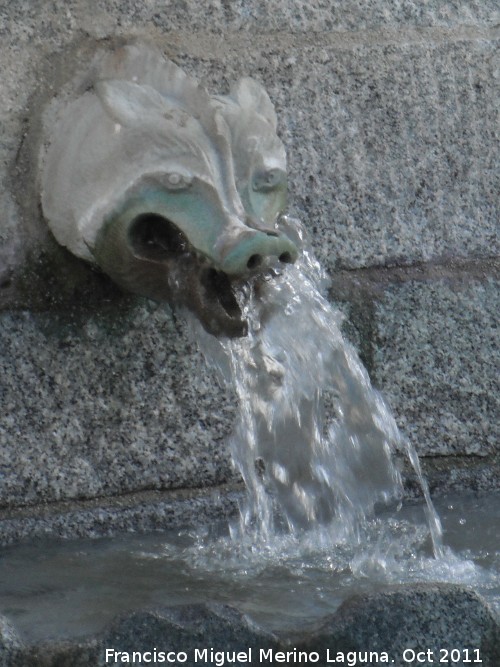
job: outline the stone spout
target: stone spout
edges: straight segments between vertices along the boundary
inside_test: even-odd
[[[227,96],[210,96],[200,85],[156,51],[143,45],[129,45],[101,58],[93,67],[93,84],[81,95],[63,97],[52,124],[46,121],[46,140],[40,161],[42,210],[57,240],[77,256],[96,264],[124,289],[157,300],[181,304],[193,311],[211,334],[243,335],[247,329],[234,294],[235,284],[274,266],[294,262],[299,251],[293,241],[277,226],[286,203],[286,158],[284,148],[276,133],[276,117],[272,103],[262,86],[248,77],[237,82]]]
[[[265,232],[254,230],[241,231],[222,248],[220,266],[221,270],[230,276],[241,276],[260,270],[269,263],[278,264],[293,263],[297,257],[297,248],[286,235],[275,232]]]

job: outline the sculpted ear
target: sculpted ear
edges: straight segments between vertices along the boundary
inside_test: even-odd
[[[119,80],[99,81],[95,86],[96,93],[108,114],[118,123],[125,126],[132,126],[142,124],[148,121],[164,117],[168,109],[163,96],[150,86]]]
[[[245,77],[236,82],[232,87],[230,95],[243,109],[252,109],[257,113],[265,118],[275,130],[277,125],[277,119],[274,106],[263,86],[252,78]]]

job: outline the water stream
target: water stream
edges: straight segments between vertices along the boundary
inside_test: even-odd
[[[355,536],[377,505],[399,500],[402,495],[401,477],[392,457],[396,448],[406,451],[421,483],[435,556],[442,556],[440,520],[433,507],[414,447],[400,435],[394,419],[380,395],[371,385],[369,377],[354,348],[344,338],[340,329],[343,317],[324,297],[329,279],[315,258],[300,223],[285,219],[286,230],[303,250],[297,262],[282,272],[270,267],[268,279],[246,284],[240,297],[242,309],[249,323],[249,336],[234,339],[214,338],[193,321],[196,339],[208,363],[215,366],[223,382],[235,389],[239,400],[239,419],[231,439],[231,455],[246,484],[248,495],[245,505],[241,507],[239,527],[233,527],[235,539],[241,540],[246,533],[254,540],[266,542],[279,530],[286,529],[292,533],[322,526],[324,536],[335,526],[335,531]]]

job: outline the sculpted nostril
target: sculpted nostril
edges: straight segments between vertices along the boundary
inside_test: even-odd
[[[262,260],[262,256],[258,254],[254,254],[252,255],[251,255],[247,262],[247,268],[249,269],[253,269],[257,267],[261,264]]]
[[[263,232],[237,229],[231,236],[230,234],[225,246],[220,244],[222,260],[218,266],[219,269],[229,275],[242,277],[250,273],[254,274],[274,265],[281,265],[294,262],[298,254],[294,243],[290,241],[286,235],[271,236]]]

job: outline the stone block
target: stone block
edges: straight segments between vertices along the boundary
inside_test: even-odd
[[[137,307],[128,312],[111,308],[109,313],[82,308],[71,311],[44,313],[4,312],[0,318],[0,364],[2,368],[0,431],[0,506],[21,505],[115,494],[147,489],[193,487],[217,484],[233,477],[226,441],[233,420],[234,404],[207,369],[185,327],[173,318],[168,308]]]
[[[10,622],[4,617],[0,615],[0,664],[4,667],[11,667],[15,657],[22,649],[22,643]]]
[[[384,298],[375,306],[376,330],[373,379],[395,412],[402,431],[409,437],[421,455],[486,455],[496,452],[499,435],[500,394],[498,367],[498,332],[500,305],[498,280],[483,282],[465,280],[461,283],[442,280],[431,283],[413,281],[387,289]]]
[[[170,664],[192,666],[208,666],[216,663],[212,658],[214,651],[228,652],[229,657],[235,652],[235,659],[227,662],[237,665],[249,664],[248,657],[258,656],[259,648],[274,649],[279,646],[276,637],[257,626],[237,610],[225,605],[212,603],[170,607],[126,614],[105,631],[82,641],[47,641],[17,652],[7,667],[103,667],[114,662],[132,662],[140,667],[165,662],[159,654],[169,652],[179,653],[179,660],[173,658]],[[106,653],[106,649],[113,649],[128,654],[129,660],[123,654],[116,660]],[[245,652],[247,659],[237,659],[238,652]],[[144,654],[144,661],[138,657]]]
[[[386,653],[389,659],[384,662],[401,667],[408,664],[421,664],[427,667],[445,660],[448,651],[447,659],[451,662],[450,651],[458,648],[459,654],[454,654],[456,664],[464,665],[478,656],[483,666],[494,667],[499,659],[500,637],[498,620],[483,599],[473,591],[459,586],[442,584],[416,584],[408,586],[398,586],[371,594],[354,596],[345,602],[331,618],[325,620],[320,628],[305,641],[306,647],[326,653],[329,648],[333,658],[336,650],[345,653],[350,651],[362,656],[367,652]],[[367,659],[359,663],[374,667],[384,664],[383,660]],[[421,660],[417,661],[416,654],[422,651]]]
[[[15,543],[38,540],[110,537],[129,532],[147,533],[188,526],[199,526],[221,522],[236,514],[245,494],[243,483],[205,487],[198,489],[189,489],[127,493],[123,495],[107,497],[101,496],[88,500],[67,500],[50,504],[42,503],[27,507],[0,509],[0,548]],[[141,486],[140,479],[136,485]]]
[[[41,39],[42,30],[49,28],[47,38],[53,38],[60,31],[75,31],[80,28],[91,33],[108,33],[125,29],[132,30],[149,25],[167,31],[178,30],[222,32],[229,31],[311,33],[337,31],[364,31],[376,28],[405,27],[425,28],[430,27],[450,28],[458,25],[473,26],[479,25],[492,26],[497,25],[500,13],[495,0],[474,1],[457,0],[452,3],[442,0],[421,3],[417,1],[399,2],[392,0],[375,0],[369,3],[322,0],[277,0],[271,4],[263,0],[212,0],[202,3],[191,0],[165,0],[160,3],[142,3],[135,0],[115,0],[94,2],[91,12],[85,0],[56,0],[56,2],[10,6],[4,10],[0,24],[0,35],[14,35],[22,42]]]
[[[494,136],[497,114],[495,75],[499,42],[475,41],[374,44],[309,46],[292,43],[285,49],[278,39],[275,45],[221,62],[207,55],[202,61],[180,53],[177,61],[204,80],[212,91],[222,88],[244,73],[263,81],[277,109],[280,133],[288,150],[290,211],[309,225],[320,260],[331,270],[379,265],[407,264],[447,257],[488,257],[499,253],[497,194],[500,187]]]

